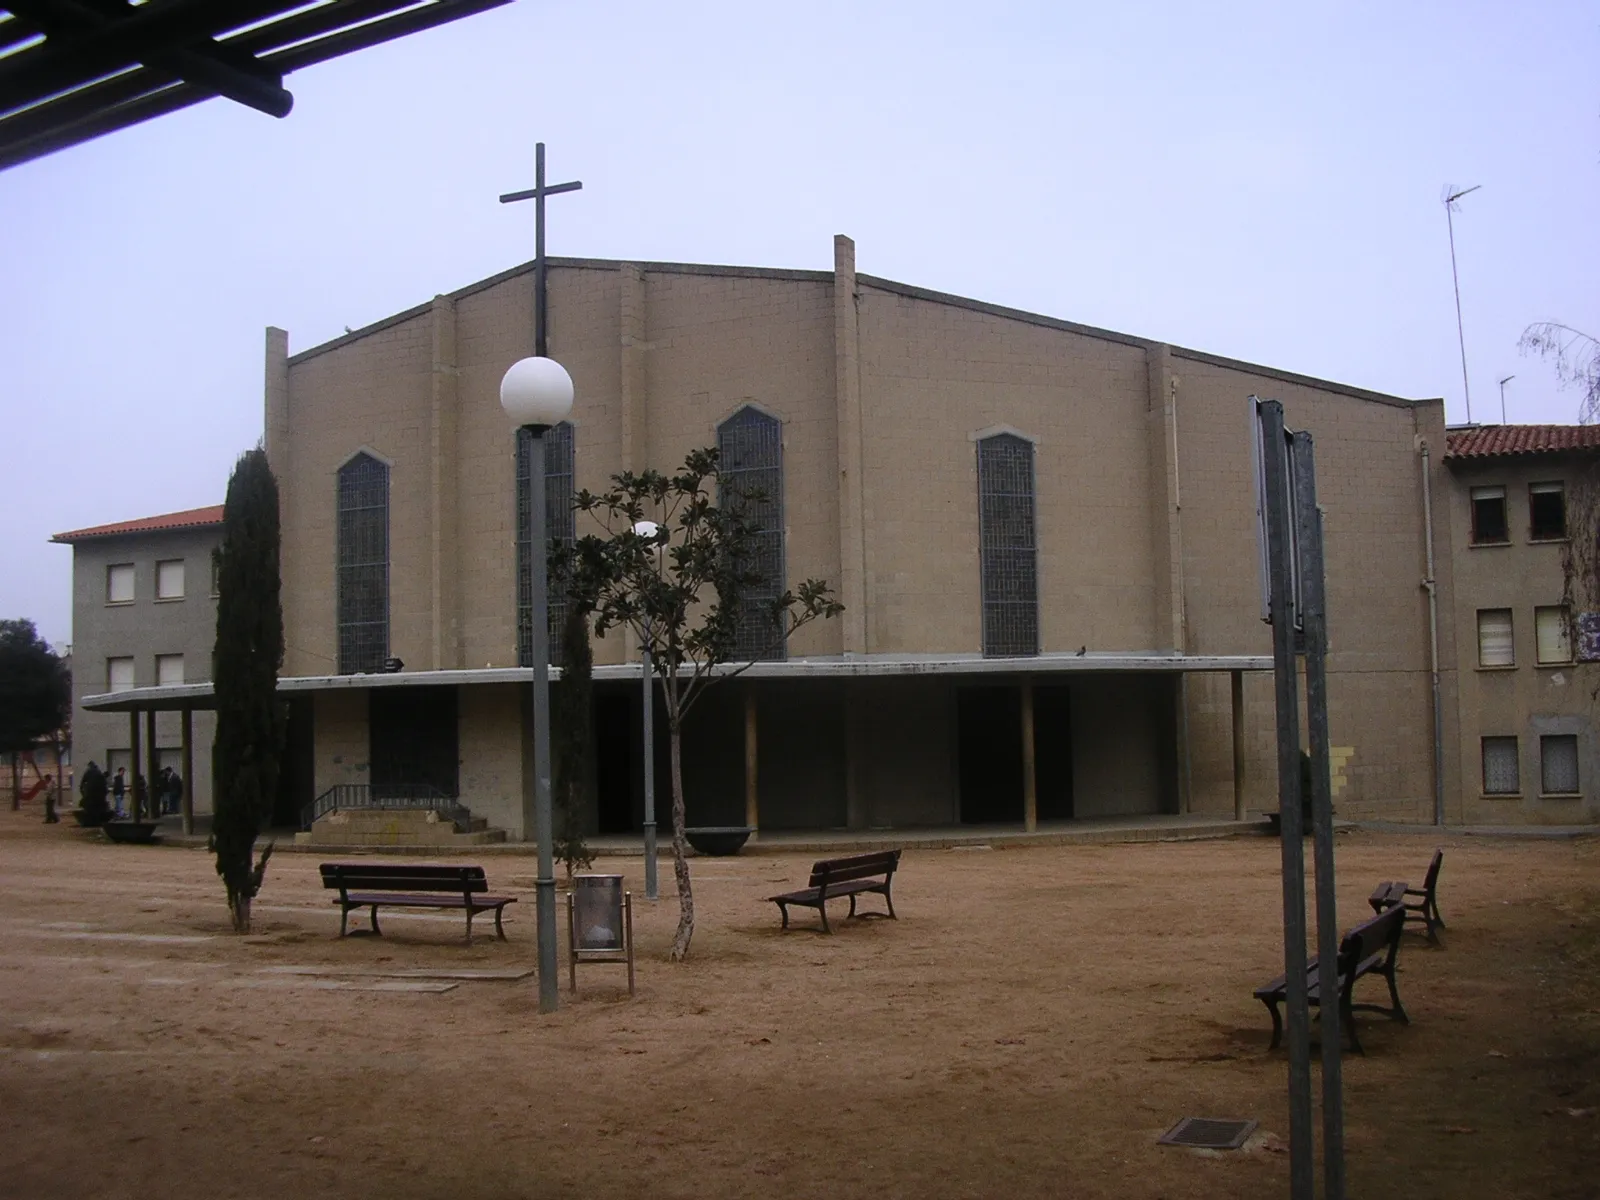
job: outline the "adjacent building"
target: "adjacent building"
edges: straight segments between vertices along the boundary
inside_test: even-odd
[[[175,688],[210,681],[216,618],[216,596],[213,555],[221,540],[222,506],[212,506],[55,534],[51,541],[73,547],[73,760],[79,773],[93,760],[111,775],[121,767],[130,781],[136,772],[151,775],[151,765],[178,770],[198,812],[210,811],[213,714],[184,705],[132,717],[84,707],[84,697],[156,687]],[[190,729],[190,764],[185,764],[184,733]]]
[[[1450,649],[1459,665],[1460,742],[1450,750],[1459,756],[1463,820],[1481,824],[1586,823],[1600,820],[1600,748],[1595,735],[1596,683],[1592,664],[1600,655],[1600,596],[1595,595],[1596,465],[1600,463],[1600,426],[1504,425],[1451,429],[1445,455],[1452,485],[1448,536],[1458,613],[1456,642]]]

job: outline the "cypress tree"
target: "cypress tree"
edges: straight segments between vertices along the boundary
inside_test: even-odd
[[[562,676],[552,708],[552,738],[555,762],[553,796],[553,856],[564,863],[569,880],[576,869],[587,869],[594,859],[583,837],[583,822],[588,800],[593,792],[592,652],[587,611],[580,602],[570,602],[562,630]]]
[[[280,540],[278,488],[264,450],[258,447],[241,455],[229,480],[224,508],[222,543],[218,553],[218,611],[213,673],[217,718],[213,757],[214,815],[211,842],[236,932],[249,933],[251,901],[259,890],[273,846],[269,842],[252,868],[255,840],[270,815],[277,789],[286,720],[284,708],[276,696],[277,675],[283,661],[284,643],[280,588]]]

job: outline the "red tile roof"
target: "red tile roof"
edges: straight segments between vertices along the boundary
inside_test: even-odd
[[[1600,426],[1570,425],[1496,425],[1447,432],[1446,459],[1470,459],[1559,453],[1600,449]]]
[[[223,505],[216,505],[59,533],[50,538],[52,542],[68,544],[102,538],[126,535],[220,526],[223,519]]]

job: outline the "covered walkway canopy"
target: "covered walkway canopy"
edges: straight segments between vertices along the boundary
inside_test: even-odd
[[[1021,767],[1023,828],[1033,831],[1039,822],[1034,745],[1034,683],[1063,683],[1075,677],[1111,676],[1180,677],[1192,674],[1230,675],[1234,806],[1236,820],[1244,818],[1243,674],[1272,670],[1270,656],[1086,652],[989,659],[976,655],[889,655],[818,657],[728,665],[722,673],[753,681],[943,678],[955,683],[1016,685],[1020,694]],[[277,691],[283,696],[363,690],[532,683],[532,668],[483,668],[280,678]],[[210,682],[137,688],[87,697],[82,704],[92,712],[128,712],[136,762],[140,743],[138,713],[144,713],[152,735],[155,712],[183,712],[186,773],[190,755],[188,714],[197,709],[214,709],[215,699]],[[743,697],[744,783],[745,823],[759,828],[757,689],[745,688]],[[640,663],[595,666],[593,675],[597,684],[640,680]],[[551,677],[558,680],[560,671],[552,668]]]

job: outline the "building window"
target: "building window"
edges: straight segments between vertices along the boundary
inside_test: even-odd
[[[1514,795],[1520,791],[1517,737],[1495,736],[1481,738],[1482,752],[1483,790],[1486,795]]]
[[[1547,735],[1540,738],[1541,763],[1541,793],[1547,795],[1570,795],[1579,793],[1580,788],[1577,739],[1575,735]]]
[[[575,538],[573,505],[575,446],[574,426],[564,420],[543,433],[547,550],[553,550],[559,545],[570,546]],[[518,663],[522,666],[532,666],[532,539],[530,478],[532,435],[525,429],[518,429],[516,439],[518,626]],[[562,630],[567,608],[565,580],[552,573],[547,578],[549,663],[561,666]]]
[[[184,664],[184,656],[180,654],[156,655],[155,661],[156,669],[156,682],[158,686],[170,686],[185,683]]]
[[[983,653],[987,656],[1036,655],[1039,651],[1034,470],[1034,446],[1022,437],[1007,433],[981,439],[977,444],[980,521],[979,540],[981,581]]]
[[[118,692],[130,690],[135,687],[134,659],[130,657],[113,657],[107,659],[107,692]]]
[[[1545,606],[1535,608],[1537,660],[1538,664],[1565,664],[1572,662],[1572,654],[1570,634],[1570,612],[1565,606]]]
[[[337,617],[338,671],[343,674],[379,671],[388,655],[388,594],[389,550],[388,543],[389,467],[371,455],[361,452],[340,467],[337,478]]]
[[[1513,621],[1511,609],[1481,609],[1477,611],[1478,635],[1478,662],[1480,667],[1505,667],[1514,665]]]
[[[1472,488],[1470,493],[1472,513],[1471,539],[1473,544],[1499,544],[1509,542],[1509,527],[1506,508],[1506,489],[1502,486]]]
[[[160,561],[156,563],[156,600],[166,600],[182,599],[185,594],[185,564],[183,559]]]
[[[109,565],[107,569],[107,579],[106,602],[110,604],[131,604],[135,598],[135,567],[133,563]]]
[[[733,658],[783,660],[787,655],[782,626],[773,620],[773,604],[785,589],[785,561],[781,421],[748,404],[719,425],[717,430],[722,492],[717,502],[724,507],[741,513],[754,529],[746,568],[761,580],[747,588],[741,600]]]
[[[1535,540],[1561,540],[1567,537],[1564,485],[1559,482],[1531,484],[1529,490],[1530,539]]]

